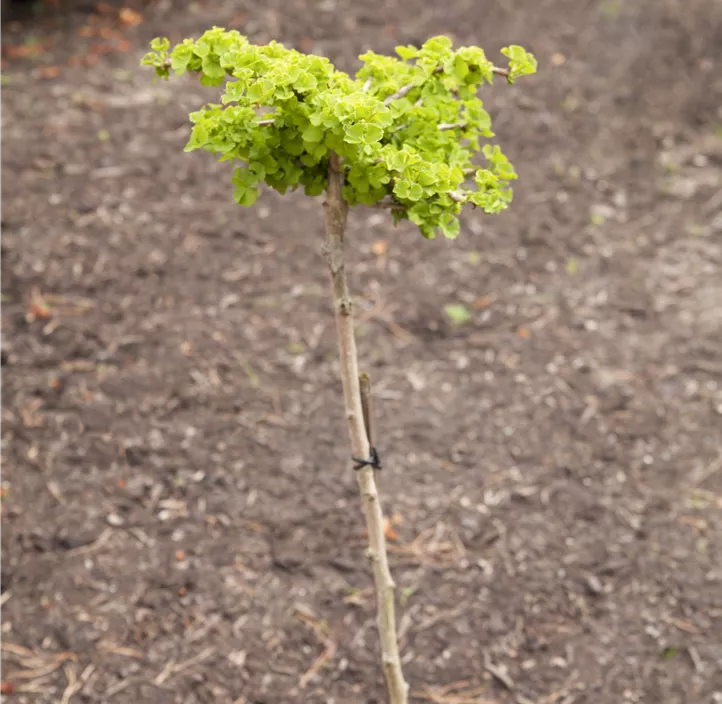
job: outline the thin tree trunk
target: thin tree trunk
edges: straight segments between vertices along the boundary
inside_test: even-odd
[[[369,458],[370,448],[363,417],[351,299],[349,294],[345,272],[344,255],[344,233],[346,225],[348,206],[342,195],[343,177],[337,155],[332,153],[329,164],[329,178],[325,208],[325,231],[324,254],[328,264],[331,278],[346,414],[353,456],[361,458]],[[391,704],[407,704],[408,686],[403,677],[396,633],[394,594],[395,584],[390,573],[383,524],[383,514],[376,486],[373,468],[367,466],[355,472],[362,496],[369,541],[368,556],[371,562],[376,590],[378,624],[384,674]]]

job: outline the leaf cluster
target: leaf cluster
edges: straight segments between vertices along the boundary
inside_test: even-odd
[[[438,230],[451,239],[459,233],[459,213],[467,202],[493,214],[506,208],[513,197],[509,183],[516,178],[516,171],[498,147],[487,142],[493,137],[490,118],[477,94],[479,87],[501,73],[509,83],[536,70],[536,58],[517,45],[501,50],[509,61],[508,69],[497,69],[479,47],[462,47],[454,52],[451,41],[443,36],[431,38],[421,47],[397,47],[398,58],[368,52],[360,57],[363,65],[354,78],[338,70],[324,57],[307,55],[274,42],[262,46],[253,44],[237,32],[215,27],[196,40],[186,39],[171,50],[168,39],[155,39],[142,64],[152,66],[161,77],[188,72],[198,74],[204,86],[224,86],[219,103],[207,105],[189,116],[194,126],[186,150],[203,149],[220,156],[221,161],[241,162],[233,174],[234,196],[239,205],[252,206],[258,195],[258,185],[263,182],[282,193],[302,186],[308,195],[319,195],[327,188],[329,153],[340,155],[345,177],[344,198],[351,204],[382,204],[390,209],[396,221],[409,218],[427,238],[433,238]],[[483,155],[483,165],[472,163],[477,152]]]

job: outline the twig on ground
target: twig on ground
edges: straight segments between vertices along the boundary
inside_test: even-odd
[[[57,670],[69,661],[78,659],[74,653],[65,651],[56,653],[35,652],[26,648],[11,643],[3,642],[0,647],[4,654],[14,660],[24,669],[12,673],[12,680],[35,680],[46,677]]]
[[[416,339],[413,334],[393,321],[391,316],[393,312],[398,306],[394,305],[390,305],[378,298],[371,308],[359,316],[359,322],[367,322],[373,320],[378,320],[395,336],[404,342],[408,343]]]
[[[449,623],[467,609],[466,605],[463,604],[452,609],[440,611],[421,622],[416,628],[416,632],[419,633],[443,621]]]
[[[75,667],[66,663],[63,667],[67,682],[67,685],[60,700],[60,704],[69,704],[71,699],[82,687],[84,683],[82,680],[77,677]]]
[[[705,669],[704,664],[697,650],[693,645],[687,646],[687,651],[694,668],[695,672],[699,674]]]
[[[187,660],[176,664],[175,660],[170,660],[152,682],[159,687],[170,678],[210,658],[215,652],[215,648],[209,647]]]
[[[316,620],[309,615],[300,610],[297,610],[295,616],[301,621],[310,627],[324,646],[323,652],[319,655],[311,666],[302,676],[299,681],[299,686],[302,690],[307,686],[308,682],[328,663],[332,660],[335,655],[337,648],[337,642],[328,626]]]
[[[114,532],[112,528],[106,528],[93,542],[88,544],[68,551],[68,555],[74,556],[87,554],[99,549],[107,542]]]
[[[343,599],[343,603],[353,605],[362,605],[368,602],[368,600],[373,598],[374,592],[373,588],[369,587],[364,589],[355,590],[348,594]]]
[[[104,652],[124,657],[128,657],[136,659],[143,659],[146,655],[138,649],[129,647],[118,646],[108,641],[101,641],[99,645],[99,649]]]
[[[508,673],[505,666],[496,665],[492,663],[487,653],[484,656],[484,669],[488,672],[505,687],[510,691],[515,690],[515,683]]]
[[[439,523],[435,527],[424,530],[410,543],[403,545],[393,545],[388,548],[392,552],[413,557],[421,564],[440,566],[452,564],[463,558],[466,553],[466,549],[457,535],[447,529],[443,523]],[[448,539],[443,541],[440,539],[447,530],[449,534]]]
[[[481,697],[487,688],[482,686],[472,687],[468,681],[461,681],[442,687],[432,687],[425,685],[423,691],[414,693],[414,697],[433,702],[433,704],[497,704],[492,700]]]

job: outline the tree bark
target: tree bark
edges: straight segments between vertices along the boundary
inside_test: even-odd
[[[348,206],[342,195],[343,177],[338,156],[332,152],[329,163],[329,178],[325,205],[325,231],[324,254],[330,271],[346,415],[353,456],[367,459],[371,453],[363,417],[352,306],[345,273],[344,250],[344,235],[347,218]],[[390,704],[407,704],[408,686],[403,677],[396,630],[394,594],[395,584],[390,573],[383,524],[383,514],[376,485],[373,468],[367,466],[355,472],[362,498],[368,532],[369,546],[367,552],[372,568],[376,590],[377,614],[383,668]]]

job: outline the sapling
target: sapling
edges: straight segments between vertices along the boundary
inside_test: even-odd
[[[328,58],[300,53],[273,41],[266,45],[254,45],[238,32],[215,27],[196,40],[186,39],[171,50],[168,39],[155,39],[143,61],[165,79],[171,74],[197,73],[203,86],[223,87],[219,103],[206,105],[189,116],[194,126],[185,150],[203,149],[235,164],[232,178],[234,198],[239,205],[253,206],[262,182],[281,193],[301,187],[308,196],[325,195],[325,238],[323,249],[331,280],[345,410],[355,471],[362,497],[369,538],[368,551],[375,583],[383,671],[391,704],[406,704],[408,693],[398,649],[394,609],[394,583],[389,570],[381,506],[373,473],[382,467],[372,441],[369,376],[359,373],[350,294],[345,273],[344,238],[349,206],[362,205],[388,209],[395,223],[409,219],[428,240],[440,233],[452,240],[460,233],[459,216],[465,204],[495,214],[506,208],[513,198],[510,184],[517,174],[499,147],[488,142],[493,136],[490,118],[476,92],[499,75],[509,83],[536,70],[536,59],[518,45],[501,49],[509,62],[505,68],[496,67],[479,47],[454,48],[446,36],[431,37],[421,48],[400,46],[396,58],[368,52],[360,57],[362,65],[354,78],[334,68]],[[481,153],[482,163],[474,163],[474,157]]]

